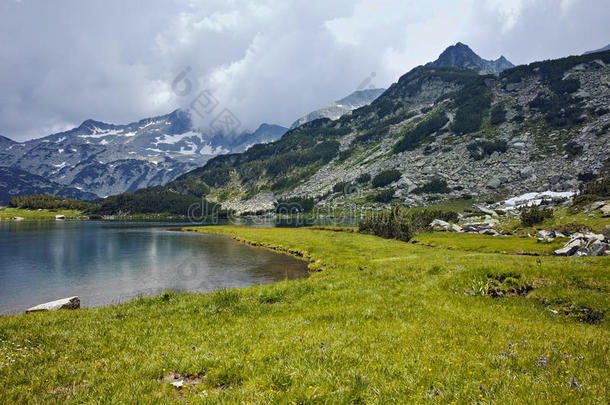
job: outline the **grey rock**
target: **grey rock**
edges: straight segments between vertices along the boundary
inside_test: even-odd
[[[41,304],[30,308],[26,310],[26,314],[27,313],[42,311],[52,311],[62,309],[76,309],[80,308],[80,300],[78,296],[72,296],[74,297],[65,298]]]
[[[602,233],[606,238],[610,240],[610,225],[603,226]]]
[[[588,251],[588,256],[605,256],[605,252],[608,248],[610,244],[599,241],[595,241],[589,245],[587,249]]]
[[[526,179],[530,178],[534,175],[535,171],[534,167],[530,166],[526,166],[520,170],[520,176],[522,179]]]
[[[500,188],[503,183],[502,179],[499,177],[494,177],[494,178],[490,180],[487,184],[487,187],[490,188],[495,189]]]
[[[601,211],[603,217],[609,217],[610,215],[610,204],[607,204],[600,208],[600,212]]]

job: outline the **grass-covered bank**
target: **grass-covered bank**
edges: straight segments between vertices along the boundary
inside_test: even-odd
[[[29,221],[52,221],[56,220],[56,215],[63,215],[66,220],[74,220],[83,218],[85,214],[82,211],[70,209],[43,209],[37,210],[9,207],[0,207],[0,221],[11,221],[16,217]]]
[[[607,319],[610,259],[507,255],[430,247],[354,233],[304,229],[271,228],[205,227],[196,231],[222,234],[309,258],[315,271],[309,279],[207,294],[182,294],[136,300],[115,307],[0,317],[0,402],[107,402],[168,403],[186,399],[191,402],[326,403],[372,402],[385,403],[425,402],[446,403],[563,403],[568,402],[607,403],[610,372],[608,346],[610,335]],[[192,376],[193,385],[179,391],[162,379],[174,372]]]

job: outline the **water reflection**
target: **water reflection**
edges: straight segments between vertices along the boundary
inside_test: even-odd
[[[210,291],[221,288],[238,287],[306,276],[306,263],[287,256],[245,246],[226,237],[177,232],[175,224],[120,223],[99,222],[22,222],[0,224],[0,313],[18,312],[37,303],[72,295],[79,295],[84,306],[106,305],[142,295],[159,294],[167,289],[178,291]]]

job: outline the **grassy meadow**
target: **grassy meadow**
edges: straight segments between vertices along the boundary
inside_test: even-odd
[[[110,307],[0,317],[0,403],[180,403],[499,403],[608,403],[610,399],[610,332],[606,315],[610,304],[610,257],[574,258],[546,256],[549,247],[516,238],[452,234],[419,235],[419,243],[408,243],[355,233],[305,229],[224,227],[191,228],[187,230],[225,235],[253,245],[291,254],[310,262],[311,276],[306,279],[206,294],[187,293],[140,299]],[[518,250],[531,250],[541,256],[512,254]],[[180,379],[187,384],[179,390],[169,383]]]
[[[67,220],[79,219],[83,214],[81,211],[68,209],[54,209],[50,210],[46,209],[36,210],[8,207],[0,207],[0,221],[11,221],[15,217],[20,217],[25,219],[23,220],[34,221],[54,221],[56,215],[64,215]]]

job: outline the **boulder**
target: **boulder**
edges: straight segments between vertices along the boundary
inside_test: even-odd
[[[16,217],[18,216],[12,218],[14,222],[15,221],[22,221],[25,219],[22,217]]]
[[[494,177],[487,183],[487,187],[492,189],[496,189],[501,187],[506,181],[506,179],[501,177]]]
[[[535,170],[533,166],[529,166],[522,168],[519,173],[521,178],[523,179],[527,179],[533,176],[535,172]]]
[[[555,236],[555,231],[541,230],[539,231],[538,232],[538,239],[541,240],[553,240],[553,239]]]
[[[600,210],[602,214],[602,216],[606,217],[610,217],[610,204],[606,204],[600,208]]]
[[[55,220],[65,220],[65,216],[63,215],[55,215]]]
[[[605,225],[602,230],[602,234],[608,239],[610,240],[610,227],[609,225]]]
[[[72,296],[74,297],[65,298],[41,304],[30,308],[26,310],[26,313],[42,311],[50,311],[62,309],[76,309],[80,308],[80,300],[78,296]]]
[[[599,241],[595,241],[588,246],[587,250],[588,250],[587,255],[590,256],[604,256],[606,251],[609,247],[608,243],[601,242]]]
[[[567,245],[562,248],[554,251],[554,255],[561,256],[570,256],[577,252],[579,248],[579,246],[573,245],[575,246],[571,246]]]

